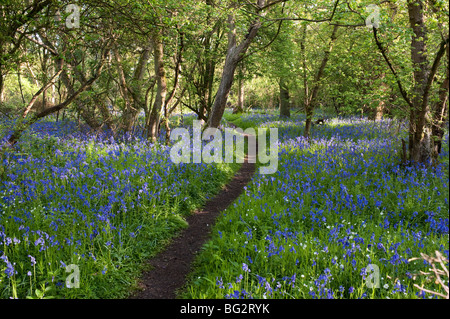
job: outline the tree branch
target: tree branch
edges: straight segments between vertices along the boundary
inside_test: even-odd
[[[382,55],[389,67],[396,80],[397,83],[401,94],[404,99],[411,108],[415,108],[414,107],[406,91],[405,91],[398,75],[387,56],[385,50],[379,40],[377,36],[377,28],[373,28],[373,32],[375,41]]]
[[[331,14],[330,17],[322,19],[311,19],[292,17],[282,18],[266,19],[266,21],[289,21],[287,20],[294,21],[299,21],[314,22],[318,23],[319,22],[325,22],[329,21],[330,22],[332,21],[334,17],[340,0],[336,0]]]
[[[425,109],[431,89],[432,84],[435,76],[441,59],[445,53],[446,49],[446,45],[447,47],[449,43],[449,38],[447,37],[448,38],[444,40],[440,43],[440,47],[433,62],[427,81],[426,86],[424,90],[424,96],[422,102],[422,109]]]
[[[259,7],[259,11],[265,10],[266,9],[270,7],[279,3],[281,3],[286,4],[284,3],[290,0],[277,0],[272,2],[271,2],[260,8]]]
[[[240,59],[240,61],[241,61],[250,56],[256,53],[265,49],[271,45],[277,38],[280,33],[283,20],[281,21],[279,21],[279,23],[277,31],[275,35],[267,44],[260,48],[258,48],[254,51],[249,53]],[[285,5],[285,1],[281,1],[283,2],[282,14],[284,11]]]
[[[22,114],[22,118],[25,118],[33,106],[38,97],[46,90],[52,85],[56,82],[56,80],[63,71],[63,69],[64,63],[62,59],[59,62],[59,69],[48,82],[35,93],[30,101],[24,110]]]

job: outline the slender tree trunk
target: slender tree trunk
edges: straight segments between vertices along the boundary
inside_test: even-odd
[[[206,35],[204,46],[204,50],[205,62],[204,61],[205,68],[203,74],[203,78],[201,92],[201,99],[202,101],[200,113],[206,118],[207,114],[211,111],[213,100],[213,94],[214,76],[216,68],[216,63],[214,55],[218,50],[221,41],[216,40],[216,43],[213,49],[211,48],[212,44],[212,38],[215,33],[219,32],[221,24],[221,22],[216,22],[213,29],[210,33]],[[208,0],[206,2],[208,6],[212,7],[214,1]],[[209,11],[207,19],[209,25],[211,22],[211,14]]]
[[[238,84],[238,95],[237,108],[237,112],[239,113],[243,113],[244,111],[244,98],[245,94],[244,87],[244,83],[243,85],[244,80],[241,78],[240,77]]]
[[[304,89],[303,95],[304,93],[303,101],[305,114],[308,114],[310,106],[309,86],[308,83],[307,65],[306,52],[305,45],[306,39],[307,25],[303,23],[302,30],[302,36],[300,44],[300,48],[302,61],[303,73],[303,91]],[[307,127],[309,133],[311,123],[310,121],[306,121],[305,126],[305,133],[307,130],[306,131]]]
[[[378,104],[375,111],[374,117],[374,121],[381,121],[383,118],[385,107],[385,102],[382,98]]]
[[[209,114],[213,101],[213,94],[214,76],[216,68],[216,63],[214,54],[207,54],[206,66],[205,75],[206,82],[205,83],[206,92],[205,101],[207,101],[207,105],[206,110]],[[218,21],[214,27],[212,31],[208,36],[205,44],[206,52],[210,52],[211,40],[214,33],[219,33],[222,23]],[[210,0],[206,0],[206,2],[212,9],[214,5],[214,1]],[[221,41],[217,41],[213,52],[217,52]],[[210,14],[208,14],[208,21],[210,18]],[[203,115],[206,117],[206,111]]]
[[[438,158],[440,153],[442,149],[442,141],[445,133],[444,126],[448,118],[449,91],[449,65],[450,61],[449,56],[449,47],[448,44],[446,50],[447,60],[447,64],[446,77],[440,87],[439,94],[439,100],[435,104],[432,109],[432,159],[434,164],[438,163]]]
[[[24,104],[26,103],[23,91],[21,76],[21,65],[22,64],[18,63],[18,67],[17,74],[19,87],[22,101],[23,105]],[[0,101],[1,103],[1,99]]]
[[[280,118],[290,118],[290,96],[288,87],[285,79],[284,78],[280,78],[279,82],[280,94]]]
[[[243,79],[244,75],[243,67],[242,63],[241,63],[238,69],[239,69],[238,88],[238,95],[237,104],[233,112],[234,113],[243,113],[244,111],[244,77]]]
[[[165,139],[166,145],[170,145],[170,138],[171,132],[170,121],[169,119],[173,111],[175,110],[177,103],[173,106],[171,106],[173,100],[178,89],[180,80],[180,75],[182,71],[182,56],[184,48],[184,34],[178,28],[179,38],[179,44],[175,58],[176,62],[175,67],[175,71],[173,83],[173,88],[171,92],[167,93],[167,97],[164,102],[164,117],[165,135]],[[181,95],[185,93],[182,92]]]
[[[312,121],[313,115],[313,109],[310,104],[308,104],[305,111],[306,115],[305,127],[304,136],[305,137],[309,139],[311,134]]]
[[[125,132],[131,132],[134,124],[134,119],[137,112],[136,109],[133,108],[131,98],[132,100],[132,94],[129,92],[124,70],[123,70],[121,57],[116,46],[115,46],[113,51],[116,62],[117,69],[118,73],[119,86],[120,92],[124,101],[125,105],[123,112],[123,128]]]
[[[157,85],[157,90],[154,104],[150,113],[149,126],[148,124],[147,132],[148,138],[154,142],[156,142],[159,132],[159,126],[161,114],[164,110],[166,97],[167,93],[167,88],[166,75],[164,63],[164,49],[161,37],[161,34],[158,34],[153,37],[154,50],[155,68],[156,83]]]
[[[2,70],[1,69],[1,64],[0,67],[0,106],[4,101],[4,77],[2,73],[1,75]]]
[[[385,101],[386,97],[386,93],[389,89],[388,85],[383,81],[385,77],[385,74],[382,74],[381,77],[382,82],[381,87],[382,95],[378,104],[373,112],[373,115],[371,116],[374,121],[380,121],[384,118],[383,117],[385,111],[386,103]]]
[[[337,38],[338,25],[334,25],[330,40],[328,47],[324,53],[324,57],[323,58],[320,66],[314,80],[314,84],[309,100],[305,105],[306,119],[305,127],[304,136],[308,138],[310,137],[312,122],[314,111],[316,107],[318,93],[320,88],[320,81],[324,73],[325,68],[328,62],[334,44]]]

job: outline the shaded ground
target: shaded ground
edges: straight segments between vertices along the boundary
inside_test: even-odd
[[[255,171],[255,164],[248,162],[248,158],[246,158],[240,169],[229,183],[222,189],[218,195],[208,201],[202,209],[197,211],[186,219],[189,225],[189,227],[182,231],[163,252],[147,262],[151,265],[151,270],[143,274],[140,283],[141,290],[130,298],[133,299],[174,299],[176,296],[176,290],[182,287],[185,283],[186,277],[191,271],[191,266],[196,254],[202,246],[209,238],[211,228],[219,214],[231,204],[242,192],[244,187],[251,179]]]

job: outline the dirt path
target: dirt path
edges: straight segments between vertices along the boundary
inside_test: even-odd
[[[255,171],[255,164],[248,162],[248,158],[246,158],[240,169],[229,183],[222,189],[218,195],[208,201],[202,209],[194,213],[185,220],[189,223],[189,227],[182,231],[163,252],[148,261],[151,266],[151,270],[142,275],[140,286],[144,289],[130,298],[132,299],[173,299],[176,297],[175,292],[185,284],[186,277],[191,271],[191,265],[198,251],[209,238],[211,228],[219,214],[231,204],[242,192],[244,187],[251,179]]]

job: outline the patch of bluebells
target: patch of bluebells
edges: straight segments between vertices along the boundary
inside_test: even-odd
[[[0,299],[6,291],[2,286],[11,284],[6,280],[1,281],[3,276],[8,279],[15,278],[16,282],[27,280],[29,272],[34,273],[33,267],[41,267],[36,279],[51,281],[50,272],[74,261],[78,264],[89,265],[91,273],[106,274],[105,269],[121,269],[121,263],[128,258],[129,251],[139,246],[140,241],[160,240],[162,232],[181,227],[174,215],[185,213],[192,209],[207,197],[205,190],[211,190],[225,181],[232,173],[230,168],[220,169],[217,165],[199,164],[173,164],[169,155],[170,147],[163,144],[149,144],[142,136],[125,134],[115,136],[109,131],[94,133],[71,122],[36,122],[5,159],[7,170],[4,177],[0,182],[0,288]],[[18,292],[19,297],[26,297],[26,284],[24,289]],[[142,232],[142,226],[152,230],[151,235]],[[164,140],[164,131],[159,138]]]
[[[284,295],[286,292],[286,287],[295,287],[296,275],[295,273],[292,277],[283,277],[280,281],[275,281],[275,278],[269,279],[256,275],[258,282],[258,288],[256,288],[258,296],[261,295],[263,299],[272,298],[276,295]],[[225,295],[225,299],[253,299],[253,293],[246,291],[243,281],[244,277],[241,273],[234,282],[230,282],[227,284],[227,288],[225,288],[222,278],[216,280],[216,286],[220,289],[225,289],[231,293]],[[250,271],[247,264],[243,263],[242,269],[245,273],[249,273]]]
[[[288,121],[279,121],[277,117],[255,114],[241,120],[255,123],[260,127],[279,127],[279,170],[273,175],[255,175],[241,197],[230,207],[216,226],[221,252],[213,251],[225,260],[246,263],[251,260],[252,272],[244,294],[240,293],[243,285],[229,277],[239,273],[240,269],[234,268],[234,272],[227,268],[222,278],[230,278],[229,285],[219,289],[226,298],[249,296],[261,298],[369,298],[374,293],[377,298],[418,296],[411,274],[421,270],[426,271],[426,264],[407,262],[410,258],[420,256],[421,252],[433,253],[436,249],[448,256],[448,236],[449,224],[448,209],[448,133],[445,137],[441,163],[434,170],[423,166],[412,168],[399,166],[401,138],[405,138],[406,124],[387,119],[375,122],[359,118],[340,118],[329,120],[325,125],[313,127],[311,140],[303,139],[301,129],[304,125],[304,118],[296,117]],[[364,285],[368,275],[366,268],[370,263],[380,267],[382,288],[373,291]],[[211,273],[206,263],[201,269]],[[401,134],[392,134],[398,126]],[[390,278],[401,278],[394,283]],[[297,279],[288,281],[293,275]]]

